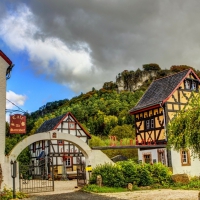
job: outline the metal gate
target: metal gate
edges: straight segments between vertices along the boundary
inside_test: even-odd
[[[45,158],[40,160],[39,159],[36,163],[26,164],[28,165],[23,164],[19,164],[19,176],[20,174],[19,181],[20,191],[26,193],[38,193],[43,192],[54,191],[54,180],[53,165],[51,161],[50,163],[50,159]]]
[[[81,167],[77,169],[77,186],[81,187],[85,185],[86,183],[86,172],[85,165],[81,165]]]

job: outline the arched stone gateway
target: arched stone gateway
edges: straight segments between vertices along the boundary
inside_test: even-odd
[[[5,171],[6,177],[4,174],[3,181],[4,179],[3,185],[7,185],[8,187],[12,188],[11,168],[10,164],[11,160],[15,161],[21,152],[28,146],[35,142],[42,140],[62,140],[67,141],[73,144],[79,148],[81,150],[85,157],[86,165],[90,165],[93,167],[100,164],[109,163],[113,163],[106,155],[99,150],[92,150],[87,144],[77,137],[72,135],[53,130],[53,131],[46,132],[35,134],[26,138],[17,144],[12,150],[9,155],[6,156],[4,165],[3,167]],[[16,185],[16,189],[19,189],[19,170],[17,170]],[[88,182],[88,180],[89,176],[87,172],[86,173],[86,178]]]

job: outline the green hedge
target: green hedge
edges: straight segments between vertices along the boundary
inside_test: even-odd
[[[113,187],[123,187],[127,185],[129,183],[133,183],[134,185],[141,186],[148,186],[153,184],[157,184],[165,186],[170,184],[171,180],[171,173],[168,167],[165,166],[160,163],[154,164],[137,164],[130,160],[128,161],[124,161],[118,162],[114,165],[109,164],[99,165],[95,168],[94,168],[90,179],[90,183],[92,184],[96,184],[96,179],[97,175],[101,175],[102,177],[102,183],[104,186]]]
[[[92,175],[90,179],[90,183],[93,184],[97,183],[96,182],[96,179],[97,175],[101,175],[102,177],[102,181],[103,185],[110,187],[124,187],[125,185],[125,181],[122,170],[120,168],[118,165],[104,164],[105,165],[100,165],[93,169]]]

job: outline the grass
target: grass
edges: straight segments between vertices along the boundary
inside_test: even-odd
[[[87,185],[82,188],[82,190],[88,192],[103,193],[112,193],[123,192],[127,192],[127,189],[125,188],[120,188],[108,187],[104,186],[100,187],[96,185],[92,184],[91,185]]]
[[[177,183],[175,183],[169,188],[174,189],[178,189],[193,190],[199,190],[200,188],[200,181],[191,181],[187,184]]]
[[[141,190],[145,190],[162,189],[170,189],[177,190],[175,189],[192,190],[200,190],[200,180],[198,179],[192,179],[188,184],[178,183],[173,183],[164,185],[156,184],[149,186],[145,187],[141,187],[135,186],[133,184],[133,190],[131,191]],[[130,191],[126,188],[120,188],[108,187],[104,186],[100,187],[94,184],[90,184],[83,187],[82,190],[87,192],[102,193],[110,193],[125,192]]]

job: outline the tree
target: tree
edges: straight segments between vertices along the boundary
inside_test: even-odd
[[[200,124],[200,94],[198,93],[192,98],[191,99],[187,107],[184,109],[178,112],[176,116],[173,119],[168,126],[168,145],[176,150],[184,149],[188,149],[187,148],[191,149],[194,156],[198,156],[200,159],[200,128],[199,130]]]
[[[173,65],[170,67],[170,71],[171,71],[176,73],[187,69],[191,69],[190,68],[194,70],[195,72],[195,69],[189,66],[185,65]]]
[[[112,136],[116,136],[118,140],[126,138],[132,138],[134,139],[135,138],[134,129],[133,131],[132,125],[129,125],[125,124],[121,126],[117,126],[110,131],[109,135]]]
[[[149,63],[151,64],[144,64],[143,67],[144,71],[149,71],[153,70],[157,71],[161,70],[160,66],[158,64],[154,63]]]
[[[31,156],[30,151],[28,147],[26,147],[19,155],[17,159],[20,163],[25,164],[29,164],[31,159]]]
[[[89,142],[89,146],[92,147],[102,146],[106,146],[105,142],[103,141],[105,140],[100,140],[102,139],[97,136],[93,135],[92,136],[92,137],[90,141]]]
[[[6,137],[8,137],[10,133],[10,127],[8,122],[6,122]]]

